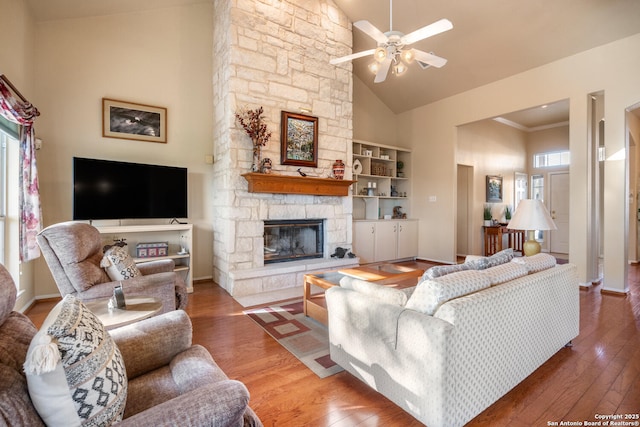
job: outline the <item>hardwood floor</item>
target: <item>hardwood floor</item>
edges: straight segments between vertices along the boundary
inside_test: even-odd
[[[324,379],[320,379],[243,314],[243,308],[215,283],[197,283],[186,310],[194,323],[194,342],[205,346],[228,376],[243,381],[251,393],[251,405],[266,426],[329,426],[333,427],[362,426],[417,426],[422,425],[388,400],[345,372]],[[640,408],[640,267],[636,265],[630,267],[629,282],[631,293],[626,297],[600,294],[600,285],[580,292],[581,310],[580,334],[571,347],[562,349],[528,378],[470,422],[467,426],[548,426],[550,422],[571,421],[596,421],[595,414],[639,414]],[[37,303],[27,314],[39,325],[55,301]]]

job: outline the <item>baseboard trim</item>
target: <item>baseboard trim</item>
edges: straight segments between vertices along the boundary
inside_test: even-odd
[[[604,288],[600,290],[601,294],[622,297],[627,297],[629,294],[629,290],[623,291],[608,289],[604,289]]]

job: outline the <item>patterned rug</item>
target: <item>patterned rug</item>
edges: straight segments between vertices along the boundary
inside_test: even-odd
[[[328,330],[324,325],[304,315],[302,300],[293,300],[243,311],[279,343],[322,379],[344,370],[330,359],[329,352]]]

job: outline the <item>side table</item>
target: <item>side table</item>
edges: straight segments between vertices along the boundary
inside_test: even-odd
[[[114,308],[110,310],[108,307],[109,298],[100,299],[84,303],[86,307],[98,317],[104,325],[107,330],[112,329],[136,322],[153,316],[161,311],[162,307],[162,302],[158,298],[152,297],[125,297],[126,309],[122,309]]]

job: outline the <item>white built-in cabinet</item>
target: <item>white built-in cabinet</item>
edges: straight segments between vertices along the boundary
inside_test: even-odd
[[[353,251],[359,258],[361,263],[367,263],[410,258],[416,258],[418,251],[418,220],[356,220],[353,224]]]
[[[182,275],[188,292],[193,292],[193,282],[191,269],[193,240],[192,233],[192,224],[167,224],[163,225],[137,225],[115,226],[97,226],[104,244],[113,244],[115,240],[125,239],[130,254],[137,263],[163,259],[173,259],[175,263],[175,272]],[[136,244],[141,243],[154,243],[157,242],[168,242],[168,256],[148,258],[136,258]]]
[[[355,182],[353,188],[353,251],[360,259],[360,263],[367,263],[410,258],[415,258],[418,253],[418,220],[393,218],[395,207],[400,207],[400,211],[410,218],[411,184],[411,151],[405,148],[362,141],[353,140],[353,178]]]

